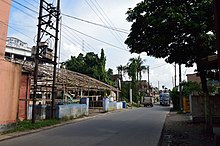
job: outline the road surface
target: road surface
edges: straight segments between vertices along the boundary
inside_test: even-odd
[[[66,125],[43,131],[36,133],[23,136],[7,140],[0,142],[0,146],[157,146],[161,133],[165,119],[166,115],[169,111],[169,107],[165,107],[156,105],[152,108],[146,108],[130,109],[125,111],[117,112],[112,113],[76,123]]]

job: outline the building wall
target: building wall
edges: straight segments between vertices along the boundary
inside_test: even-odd
[[[18,104],[19,90],[20,86],[21,70],[21,66],[16,64],[11,63],[6,61],[0,60],[0,82],[1,80],[0,87],[0,132],[3,131],[13,128],[15,125],[16,120],[17,118]]]
[[[16,126],[15,122],[16,124],[18,105],[18,100],[20,83],[21,73],[21,66],[16,64],[11,63],[4,60],[5,49],[6,43],[6,39],[8,27],[8,24],[10,9],[11,0],[3,0],[5,1],[0,0],[0,83],[0,132],[8,130]]]
[[[191,107],[191,112],[193,119],[194,122],[204,122],[205,120],[204,115],[205,117],[205,101],[203,96],[193,96],[192,95],[190,104],[192,104]],[[209,96],[210,102],[211,111],[213,119],[213,123],[220,123],[220,96],[218,95],[214,96]]]
[[[14,59],[20,59],[22,58],[24,60],[31,58],[31,48],[29,48],[27,43],[25,43],[18,39],[14,37],[7,37],[6,44],[5,55],[7,58]]]
[[[0,59],[4,58],[5,51],[6,41],[8,27],[8,23],[10,11],[10,8],[11,0],[6,0],[2,1],[2,0],[0,2]]]
[[[200,76],[198,76],[195,74],[187,74],[187,81],[198,82],[196,83],[201,83],[201,81]]]

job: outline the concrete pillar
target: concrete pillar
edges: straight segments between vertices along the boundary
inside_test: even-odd
[[[106,113],[108,111],[109,107],[109,98],[103,98],[103,109]]]
[[[87,107],[86,111],[87,111],[86,115],[89,115],[89,98],[86,98],[86,103]]]
[[[130,89],[130,102],[132,105],[132,89]]]

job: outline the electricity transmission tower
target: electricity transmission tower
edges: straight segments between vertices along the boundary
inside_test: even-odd
[[[34,72],[34,82],[33,97],[32,118],[32,123],[35,123],[36,105],[37,92],[40,92],[38,88],[38,67],[39,63],[45,63],[52,64],[53,66],[53,74],[52,91],[51,112],[50,114],[51,118],[54,118],[54,102],[56,94],[56,85],[55,87],[56,81],[56,71],[57,61],[58,39],[59,30],[60,10],[60,0],[57,0],[57,6],[55,7],[54,8],[53,4],[49,3],[45,0],[40,0],[39,12],[38,23],[38,28],[36,46],[32,48],[32,54],[34,58],[35,65]],[[54,46],[54,48],[49,48],[49,44]],[[53,39],[54,41],[49,42],[51,41],[48,40]],[[54,45],[49,43],[54,42]]]

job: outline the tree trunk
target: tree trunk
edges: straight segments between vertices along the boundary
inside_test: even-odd
[[[209,94],[208,95],[208,90],[206,77],[206,73],[203,69],[201,70],[200,71],[200,76],[202,84],[202,88],[204,93],[204,100],[205,116],[205,129],[207,133],[213,133],[212,120],[211,108]]]

